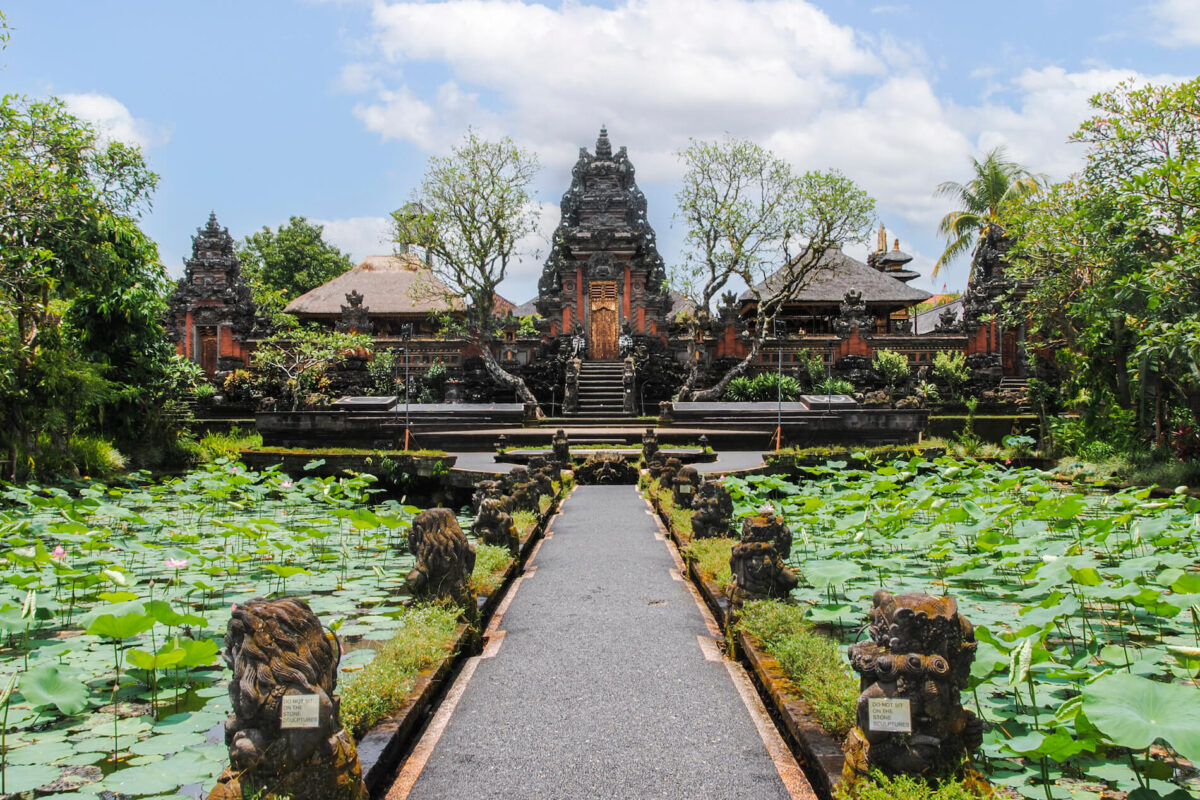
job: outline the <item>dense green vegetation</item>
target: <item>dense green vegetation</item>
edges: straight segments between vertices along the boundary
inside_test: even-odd
[[[101,765],[107,777],[88,789],[138,794],[170,794],[183,784],[209,782],[225,765],[226,747],[206,734],[228,715],[227,675],[216,659],[231,605],[256,596],[289,593],[304,597],[321,619],[341,635],[347,651],[342,663],[343,712],[359,728],[392,709],[417,673],[441,657],[456,638],[456,610],[409,607],[403,584],[413,561],[404,542],[416,507],[372,500],[372,477],[290,478],[273,468],[257,474],[226,458],[183,476],[153,483],[137,475],[115,484],[80,483],[65,489],[33,485],[3,490],[0,511],[0,670],[12,696],[0,695],[7,733],[0,749],[4,791],[25,791],[56,779],[61,765]],[[512,557],[482,546],[473,581],[483,590],[496,586]]]
[[[353,268],[349,256],[323,240],[323,226],[312,223],[302,216],[294,216],[274,230],[266,226],[247,237],[236,247],[243,274],[251,288],[254,300],[260,311],[269,315],[275,324],[289,327],[295,324],[295,318],[281,313],[288,302]]]
[[[974,626],[979,645],[968,700],[987,725],[981,765],[990,780],[1034,797],[1060,796],[1065,790],[1197,791],[1200,775],[1188,762],[1200,761],[1200,735],[1193,721],[1200,712],[1200,579],[1197,529],[1200,499],[1178,494],[1152,500],[1148,488],[1099,495],[1071,488],[1049,474],[942,459],[912,459],[868,470],[854,470],[839,462],[808,470],[809,480],[797,484],[771,475],[725,480],[742,515],[769,501],[783,514],[795,537],[790,564],[801,580],[793,595],[808,620],[852,642],[876,588],[951,595]]]

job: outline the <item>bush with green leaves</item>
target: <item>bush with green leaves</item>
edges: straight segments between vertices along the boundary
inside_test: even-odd
[[[794,377],[785,374],[781,376],[776,372],[763,372],[753,377],[740,376],[731,380],[726,388],[725,399],[735,402],[765,402],[774,401],[780,398],[785,401],[795,400],[801,392],[800,384]]]
[[[815,394],[840,395],[852,395],[855,391],[854,385],[848,380],[831,377],[823,381],[814,387]]]
[[[890,391],[895,392],[908,378],[910,374],[909,360],[906,355],[887,349],[876,350],[872,365],[873,369],[883,377]]]
[[[934,378],[947,390],[947,399],[954,402],[959,399],[962,388],[970,378],[970,370],[967,366],[965,354],[959,351],[940,351],[934,355],[932,363],[932,371]]]

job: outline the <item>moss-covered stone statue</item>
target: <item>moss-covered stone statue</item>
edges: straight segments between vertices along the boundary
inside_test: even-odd
[[[289,597],[271,600],[255,599],[234,608],[227,630],[223,658],[234,674],[228,689],[233,710],[224,727],[231,762],[210,794],[208,800],[240,800],[271,795],[299,800],[366,800],[367,794],[354,741],[340,722],[335,692],[340,646],[335,635],[326,631],[305,601]]]

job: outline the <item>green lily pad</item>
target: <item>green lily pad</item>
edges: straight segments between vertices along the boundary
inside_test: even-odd
[[[14,794],[28,791],[52,782],[60,776],[61,771],[57,766],[35,765],[11,765],[4,770],[4,787],[6,792]]]
[[[54,665],[44,665],[30,670],[22,674],[19,683],[19,691],[32,706],[37,707],[55,705],[61,713],[68,715],[77,714],[88,706],[88,687],[70,673]]]
[[[1088,719],[1115,744],[1138,750],[1147,749],[1156,739],[1163,739],[1182,755],[1193,762],[1200,761],[1200,726],[1195,725],[1200,716],[1200,693],[1193,687],[1168,684],[1129,674],[1115,673],[1103,677],[1083,689],[1083,709]]]

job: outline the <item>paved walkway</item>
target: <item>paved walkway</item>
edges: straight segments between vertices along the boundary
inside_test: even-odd
[[[762,453],[758,451],[720,451],[716,462],[701,462],[693,465],[702,474],[735,472],[763,466]],[[454,469],[476,472],[503,474],[509,472],[516,464],[496,462],[493,452],[457,452],[450,454],[458,457]]]
[[[741,667],[720,657],[720,635],[691,588],[678,573],[679,564],[649,508],[632,486],[577,487],[493,622],[484,655],[470,660],[387,795],[388,800],[469,800],[473,798],[638,798],[691,798],[774,800],[815,797],[766,714]]]

